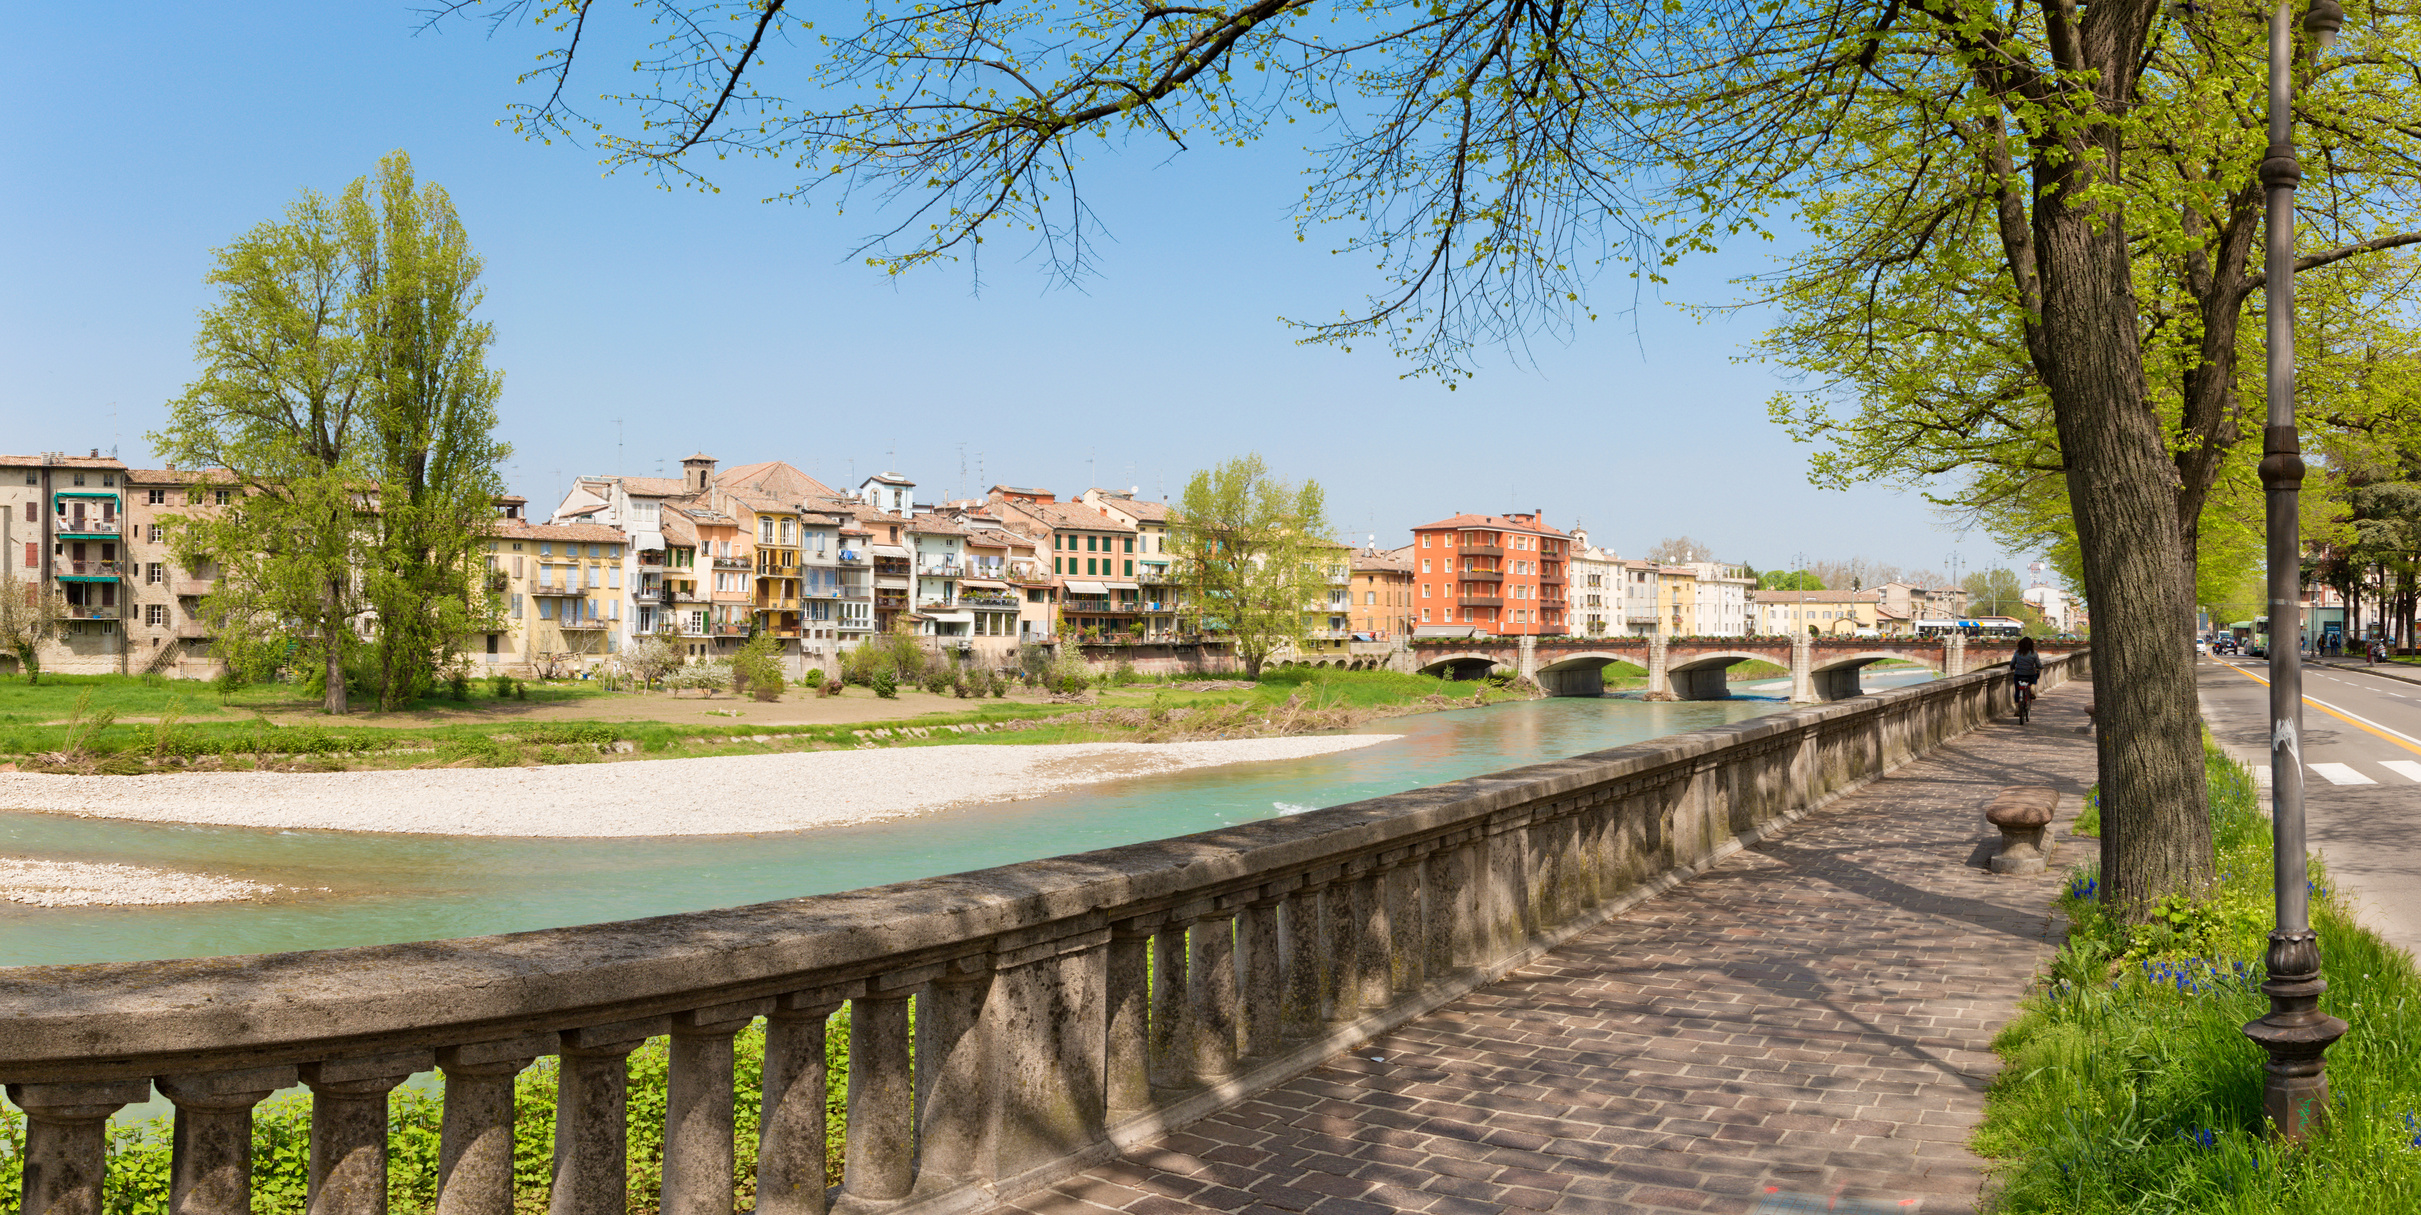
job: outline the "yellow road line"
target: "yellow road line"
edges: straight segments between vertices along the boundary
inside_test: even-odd
[[[2305,695],[2304,702],[2365,731],[2417,754],[2421,754],[2421,741],[2352,715],[2311,697]],[[2221,663],[2221,665],[2267,687],[2270,682],[2253,674],[2248,670],[2231,663]]]

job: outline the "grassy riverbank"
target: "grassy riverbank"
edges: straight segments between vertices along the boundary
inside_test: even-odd
[[[542,717],[514,713],[441,715],[432,725],[415,715],[282,719],[255,703],[195,705],[171,682],[107,677],[42,686],[0,685],[0,756],[30,770],[110,774],[187,770],[314,770],[543,764],[968,742],[1041,743],[1267,737],[1347,726],[1382,716],[1465,707],[1529,695],[1486,681],[1460,683],[1394,672],[1295,668],[1269,670],[1258,683],[1132,684],[1098,689],[1079,699],[1024,693],[985,701],[902,691],[897,699],[877,699],[861,688],[832,699],[794,690],[784,695],[797,706],[569,688],[543,702],[562,711]],[[633,715],[668,704],[683,707],[686,721]],[[556,690],[532,686],[533,699]]]
[[[2049,973],[1994,1044],[2006,1062],[1972,1146],[1997,1162],[1998,1212],[2075,1215],[2176,1213],[2398,1215],[2421,1209],[2421,981],[2411,957],[2357,923],[2314,864],[2314,923],[2322,941],[2329,987],[2321,1007],[2352,1027],[2327,1056],[2334,1105],[2324,1129],[2298,1148],[2265,1138],[2260,1110],[2262,1052],[2243,1036],[2240,1026],[2266,1012],[2261,963],[2271,918],[2271,840],[2250,773],[2214,749],[2205,758],[2221,882],[2206,901],[2171,903],[2151,926],[2128,927],[2101,912],[2095,869],[2078,870],[2058,904],[2073,926]]]

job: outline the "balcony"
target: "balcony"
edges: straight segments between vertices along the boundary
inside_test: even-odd
[[[660,603],[667,602],[670,593],[660,587],[650,586],[643,586],[632,590],[632,597],[635,602],[644,603]]]
[[[181,598],[197,598],[210,594],[216,587],[217,583],[215,579],[189,577],[169,578],[166,584],[170,595]]]
[[[842,597],[843,591],[839,586],[811,586],[803,589],[801,597],[806,599],[833,600]]]
[[[173,636],[180,640],[207,640],[214,636],[214,631],[206,623],[196,620],[188,620],[174,625]]]
[[[637,563],[644,567],[662,567],[665,562],[665,550],[656,550],[642,550],[637,553]]]
[[[123,576],[123,563],[112,561],[74,561],[62,560],[54,563],[54,576],[62,578],[92,580],[115,580]]]
[[[835,563],[845,566],[862,567],[868,563],[868,559],[864,554],[851,550],[840,550]]]
[[[874,600],[874,607],[879,610],[906,610],[909,606],[908,598],[904,595],[891,596],[885,595],[877,595]]]
[[[118,519],[75,518],[59,518],[56,522],[56,534],[63,537],[116,537],[122,534],[123,521]]]
[[[919,560],[916,567],[919,573],[929,576],[955,578],[969,576],[966,567],[954,560]]]
[[[1492,581],[1501,582],[1505,573],[1500,569],[1466,569],[1452,575],[1460,579],[1478,581]]]
[[[958,597],[958,605],[969,607],[998,608],[1014,608],[1018,606],[1018,598],[1012,595],[982,594],[963,594]]]
[[[555,622],[564,631],[594,631],[608,629],[614,622],[595,617],[583,617],[576,619],[560,619]]]
[[[117,605],[99,605],[65,604],[61,606],[61,619],[100,621],[120,619],[123,608]]]
[[[746,637],[751,627],[744,623],[731,623],[727,622],[710,625],[710,635],[718,637]]]
[[[718,570],[733,570],[746,571],[754,569],[753,564],[748,558],[718,556],[711,559],[711,567]]]
[[[708,601],[693,591],[676,590],[668,592],[664,602],[675,604],[698,604]]]
[[[1132,600],[1123,601],[1092,597],[1070,596],[1063,600],[1062,607],[1064,612],[1092,614],[1132,615],[1141,613],[1140,603]]]
[[[1463,596],[1458,601],[1459,606],[1468,607],[1502,607],[1506,601],[1502,596]]]
[[[571,586],[545,585],[533,585],[528,588],[528,593],[535,596],[550,597],[584,597],[590,588]]]

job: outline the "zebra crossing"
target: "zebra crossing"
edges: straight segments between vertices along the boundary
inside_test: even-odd
[[[2305,765],[2307,775],[2306,787],[2321,783],[2338,786],[2421,784],[2421,761],[2405,760],[2387,760],[2358,763],[2332,762],[2312,762]],[[2258,786],[2269,788],[2273,781],[2273,771],[2270,765],[2251,765]],[[2364,771],[2365,767],[2381,770],[2387,777],[2376,777]]]

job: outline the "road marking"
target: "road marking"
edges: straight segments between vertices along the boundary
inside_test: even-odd
[[[2421,755],[2421,740],[2394,730],[2306,695],[2303,700],[2329,714],[2399,745]],[[2233,664],[2221,664],[2266,687],[2269,681]]]
[[[2421,782],[2421,762],[2402,760],[2380,762],[2380,766],[2390,771],[2416,782]]]
[[[2376,781],[2344,763],[2314,763],[2307,765],[2310,770],[2328,780],[2332,784],[2338,786],[2376,784]]]

